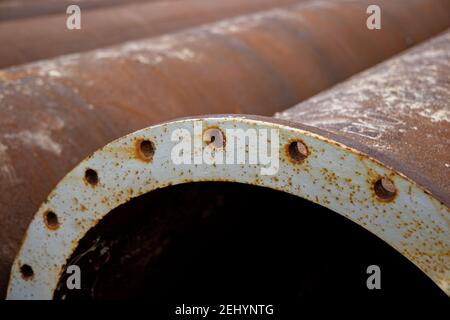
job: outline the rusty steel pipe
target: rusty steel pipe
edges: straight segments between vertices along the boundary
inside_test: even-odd
[[[252,116],[209,116],[189,118],[164,123],[135,132],[108,144],[83,161],[62,180],[39,209],[29,227],[21,249],[13,266],[8,294],[10,299],[52,299],[65,283],[58,284],[67,265],[80,262],[84,255],[92,251],[100,256],[90,255],[88,259],[100,259],[91,265],[101,268],[114,254],[114,242],[106,243],[98,240],[73,257],[78,245],[86,234],[116,209],[160,188],[200,181],[229,181],[262,186],[286,192],[319,204],[349,219],[382,239],[423,271],[442,290],[450,296],[450,202],[448,184],[450,175],[447,163],[449,159],[450,112],[450,30],[445,33],[409,51],[359,75],[338,86],[278,115],[282,119]],[[225,149],[232,143],[227,130],[237,128],[245,130],[278,129],[278,139],[266,135],[269,145],[279,145],[279,170],[271,175],[261,174],[262,164],[249,163],[231,164],[202,162],[178,164],[170,161],[173,149],[178,142],[172,139],[173,131],[184,129],[205,146],[220,140],[216,150]],[[211,128],[226,135],[226,139],[210,139],[207,133]],[[164,224],[164,220],[156,217],[151,220],[152,225]],[[148,216],[159,206],[151,202],[150,211],[144,211]],[[158,251],[165,250],[163,245],[149,243]],[[119,240],[120,229],[113,233],[115,242]],[[163,229],[154,228],[155,236]],[[123,218],[130,217],[131,212],[125,212]],[[289,214],[310,214],[302,211]],[[181,220],[180,211],[174,213]],[[107,259],[101,257],[107,251]]]
[[[279,9],[232,19],[185,32],[79,55],[73,55],[0,72],[0,157],[1,161],[0,216],[4,232],[0,233],[2,245],[1,268],[3,276],[1,288],[6,286],[6,276],[30,218],[49,192],[62,177],[83,158],[106,143],[127,133],[157,122],[168,120],[174,117],[208,113],[230,112],[269,115],[286,108],[401,50],[432,35],[450,24],[445,8],[450,5],[445,1],[433,0],[423,1],[416,0],[407,2],[380,1],[384,14],[382,31],[371,31],[366,28],[366,9],[370,1],[345,1],[341,2],[313,1],[286,9]]]
[[[177,0],[79,0],[75,1],[69,0],[2,0],[0,3],[0,21],[26,18],[46,15],[57,14],[65,12],[68,6],[74,4],[79,5],[82,10],[86,10],[97,9],[124,4],[141,2],[162,1],[179,1]]]
[[[450,207],[450,30],[441,36],[407,53],[364,72],[312,98],[276,115],[275,117],[297,122],[322,129],[353,141],[366,147],[376,153],[377,158],[397,169],[431,192],[434,196]]]
[[[221,1],[199,0],[184,0],[180,1],[159,1],[118,6],[96,10],[82,12],[82,29],[69,31],[66,27],[67,16],[64,11],[57,15],[21,20],[0,23],[0,42],[2,46],[0,53],[0,68],[3,68],[24,63],[76,52],[81,52],[112,45],[127,41],[159,35],[185,28],[195,26],[229,17],[296,3],[302,0],[233,0]]]

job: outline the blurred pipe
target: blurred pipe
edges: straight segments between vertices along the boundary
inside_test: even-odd
[[[112,6],[132,3],[158,1],[156,0],[74,0],[2,0],[0,3],[0,21],[5,20],[12,20],[53,14],[57,14],[65,12],[68,6],[74,4],[78,5],[83,10],[87,10]],[[166,1],[177,1],[179,0],[164,0]],[[157,0],[160,1],[165,1],[163,0]]]
[[[11,66],[71,53],[86,51],[127,41],[159,35],[181,29],[219,20],[224,18],[295,3],[302,0],[232,0],[222,1],[200,0],[181,0],[177,1],[158,1],[109,7],[98,10],[85,11],[81,5],[81,30],[68,30],[66,26],[67,15],[64,8],[58,15],[47,16],[22,20],[8,21],[0,23],[0,42],[2,46],[0,53],[0,68]]]

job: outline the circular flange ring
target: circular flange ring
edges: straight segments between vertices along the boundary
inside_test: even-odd
[[[68,260],[85,234],[113,209],[135,197],[170,185],[201,181],[228,181],[262,186],[286,192],[319,204],[349,219],[378,236],[415,264],[450,296],[450,269],[449,208],[412,180],[368,155],[333,138],[325,132],[270,118],[228,115],[182,119],[149,127],[115,140],[88,157],[62,179],[39,209],[28,228],[21,248],[12,267],[7,298],[12,299],[52,299],[60,277]],[[205,136],[211,137],[211,132],[222,132],[224,136],[222,148],[224,152],[232,150],[245,152],[247,160],[243,163],[211,164],[195,152],[196,138],[201,143],[200,148],[206,149]],[[240,145],[236,136],[237,132],[266,142],[271,152],[277,154],[272,163],[251,163],[251,145]],[[180,136],[190,133],[194,145],[193,158],[199,157],[190,164],[176,164],[173,158],[174,147],[180,143]],[[205,130],[212,131],[205,135]]]

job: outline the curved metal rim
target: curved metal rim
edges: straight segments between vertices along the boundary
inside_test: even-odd
[[[170,185],[201,181],[229,181],[263,186],[293,194],[326,207],[346,217],[381,238],[415,264],[441,288],[446,294],[450,296],[450,269],[449,208],[412,180],[364,153],[345,144],[323,131],[269,118],[249,116],[229,116],[224,115],[181,119],[145,128],[113,141],[83,161],[60,182],[37,212],[28,229],[21,248],[12,267],[7,299],[51,299],[67,261],[85,234],[113,209],[135,197]],[[171,161],[170,154],[176,143],[171,140],[172,131],[179,129],[185,129],[194,134],[194,126],[200,122],[204,129],[211,127],[219,128],[224,132],[228,129],[275,129],[279,134],[279,169],[276,175],[260,175],[261,164],[210,165],[206,164],[176,165]],[[374,184],[382,178],[386,178],[393,182],[396,190],[395,195],[387,201],[376,195]],[[292,161],[286,146],[299,139],[308,147],[309,155],[301,162]],[[152,140],[155,151],[150,161],[144,161],[136,148],[136,143],[143,140]],[[58,228],[49,228],[43,216],[50,210],[58,216]],[[85,171],[90,168],[97,172],[99,180],[94,186],[85,181]],[[22,277],[21,266],[25,264],[31,266],[34,272],[32,277]]]

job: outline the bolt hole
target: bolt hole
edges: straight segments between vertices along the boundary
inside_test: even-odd
[[[396,194],[396,188],[393,182],[389,179],[385,178],[380,178],[382,179],[377,180],[374,185],[374,190],[378,198],[384,200],[392,200]]]
[[[288,152],[291,159],[295,162],[301,162],[307,158],[309,154],[308,148],[306,146],[303,142],[299,141],[294,141],[289,144],[288,148]]]
[[[98,183],[98,176],[96,171],[92,169],[87,169],[85,173],[85,178],[86,180],[89,184],[94,186],[95,185]]]
[[[212,127],[214,128],[209,128],[204,131],[203,136],[203,140],[207,145],[211,145],[215,148],[221,148],[225,146],[225,139],[224,135],[220,129],[218,128]]]
[[[34,274],[32,267],[26,264],[24,264],[20,267],[20,271],[22,275],[23,279],[27,280],[31,280],[33,278]]]
[[[48,211],[47,213],[46,211],[44,218],[46,226],[50,229],[54,230],[58,228],[59,227],[59,223],[57,215],[53,212],[52,211]]]
[[[138,156],[144,161],[148,162],[152,160],[155,150],[155,146],[153,142],[149,140],[143,140],[139,142],[138,143]]]

